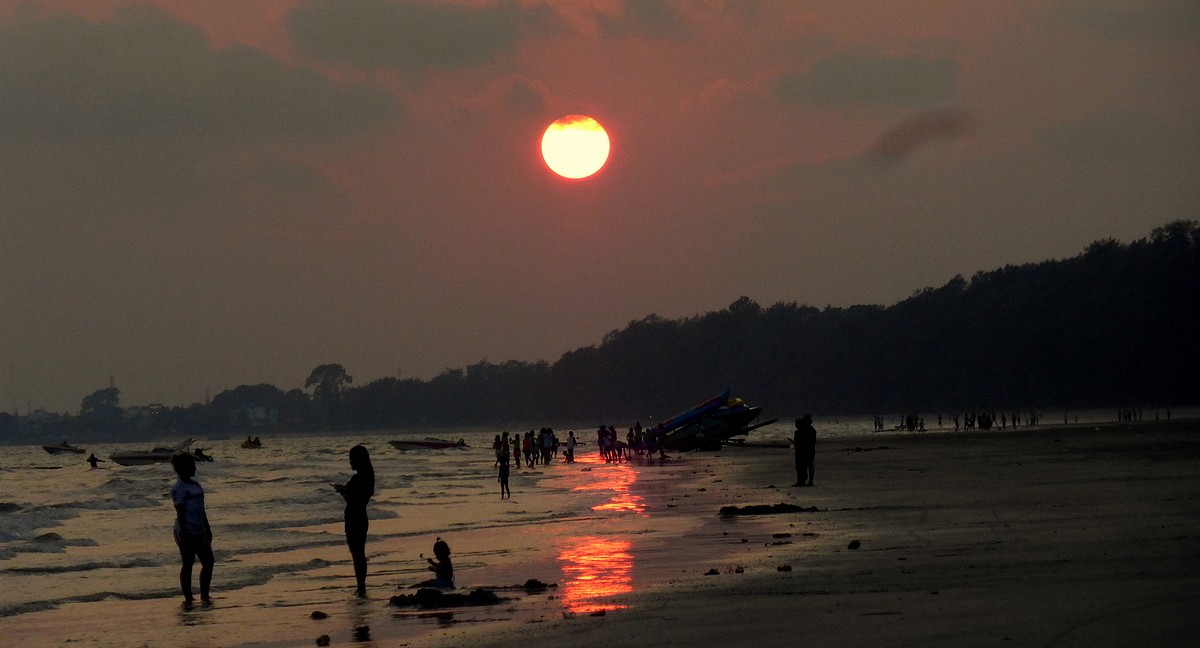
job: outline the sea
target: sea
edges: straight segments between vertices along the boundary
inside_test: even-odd
[[[338,606],[354,585],[342,527],[343,501],[331,486],[349,480],[348,449],[357,443],[369,448],[378,487],[369,507],[369,586],[378,600],[431,578],[426,560],[439,536],[450,542],[461,586],[505,588],[534,579],[561,586],[557,598],[565,613],[582,614],[613,609],[613,596],[638,586],[632,573],[632,548],[643,538],[687,534],[689,523],[643,515],[648,508],[674,506],[655,501],[656,481],[693,477],[701,460],[682,456],[667,464],[605,464],[596,456],[593,429],[557,427],[561,439],[573,428],[581,442],[576,465],[523,466],[512,471],[512,498],[500,498],[491,446],[499,427],[310,435],[262,435],[262,448],[241,448],[242,437],[198,438],[192,445],[215,459],[199,463],[196,479],[204,487],[217,564],[212,585],[220,606]],[[148,449],[157,443],[90,444],[82,439],[68,439],[105,461],[92,469],[80,454],[52,455],[38,445],[0,446],[0,630],[25,617],[54,621],[53,611],[68,607],[99,620],[110,602],[181,600],[178,582],[179,557],[172,539],[173,509],[168,493],[176,478],[168,463],[121,467],[108,458],[116,452]],[[815,422],[821,439],[856,439],[875,435],[873,416],[818,418]],[[786,448],[793,426],[787,418],[756,429],[746,437],[746,444]],[[468,447],[442,450],[397,450],[388,441],[426,438],[463,439]],[[1043,415],[1042,426],[1114,421],[1116,412]],[[254,633],[228,643],[267,641],[277,629],[256,623]],[[948,414],[938,429],[935,417],[925,417],[929,433],[954,430]],[[660,543],[657,551],[670,552],[670,543]],[[899,417],[889,417],[884,424],[893,428]],[[163,439],[168,446],[182,439]]]

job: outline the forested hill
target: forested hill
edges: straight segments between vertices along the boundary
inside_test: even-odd
[[[722,310],[675,321],[651,315],[606,335],[600,344],[567,352],[556,363],[485,362],[445,372],[430,380],[385,378],[358,385],[340,364],[314,368],[304,388],[284,391],[270,384],[242,386],[219,393],[212,401],[135,417],[119,406],[119,390],[109,387],[85,397],[78,417],[61,417],[40,431],[57,437],[79,432],[111,437],[279,428],[290,431],[325,429],[377,429],[443,425],[623,424],[671,415],[728,388],[769,416],[786,417],[807,411],[818,415],[958,411],[1011,411],[1018,409],[1198,405],[1200,395],[1200,224],[1184,220],[1154,230],[1149,237],[1126,245],[1112,240],[1097,241],[1075,258],[1001,268],[920,291],[895,305],[823,309],[782,302],[765,308],[744,296]],[[12,416],[0,413],[0,436],[8,437],[17,426]]]
[[[765,308],[744,296],[722,310],[679,320],[649,316],[608,334],[600,344],[566,353],[556,363],[483,363],[447,372],[428,382],[385,379],[345,392],[345,412],[357,427],[440,422],[616,421],[669,415],[731,386],[737,395],[777,416],[807,411],[826,413],[886,413],[961,409],[1062,408],[1197,404],[1200,397],[1200,228],[1195,221],[1178,222],[1154,230],[1150,237],[1125,245],[1112,240],[1097,241],[1075,258],[1000,268],[923,290],[894,305],[823,309],[783,302]]]

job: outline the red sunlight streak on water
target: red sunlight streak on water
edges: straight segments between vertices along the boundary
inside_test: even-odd
[[[592,507],[593,511],[630,512],[638,514],[644,514],[645,506],[643,498],[630,492],[630,487],[637,481],[637,472],[628,466],[619,464],[612,464],[599,468],[592,473],[594,480],[574,487],[573,491],[612,491],[613,495],[609,501]]]
[[[558,558],[561,563],[564,576],[563,599],[568,611],[579,614],[624,609],[627,605],[603,600],[632,591],[631,573],[634,560],[630,552],[631,543],[623,540],[604,539],[592,536],[573,538],[572,544],[561,548]]]

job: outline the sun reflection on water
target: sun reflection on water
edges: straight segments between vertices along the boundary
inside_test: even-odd
[[[616,602],[612,598],[632,592],[632,571],[633,565],[632,542],[623,539],[588,535],[565,538],[557,556],[563,572],[563,602],[567,611],[578,614],[584,614],[623,609],[628,605]],[[630,465],[605,463],[596,455],[584,455],[578,463],[587,464],[579,474],[581,482],[572,487],[573,491],[608,495],[607,501],[591,506],[593,511],[618,515],[632,514],[639,517],[647,516],[644,498],[632,491],[639,473]]]
[[[601,465],[605,466],[592,473],[594,480],[575,486],[573,491],[611,491],[612,495],[608,501],[592,507],[592,511],[629,512],[641,515],[645,514],[645,504],[642,497],[631,492],[631,487],[637,480],[637,472],[629,466],[619,464],[613,465]]]
[[[560,548],[558,559],[561,563],[564,576],[563,599],[566,609],[578,614],[624,609],[626,605],[610,601],[611,597],[631,592],[633,558],[630,552],[632,544],[628,541],[587,536],[567,539],[568,544]]]

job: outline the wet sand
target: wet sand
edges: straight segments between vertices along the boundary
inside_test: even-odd
[[[486,627],[452,625],[413,646],[504,646],[561,645],[606,647],[623,645],[888,646],[1193,646],[1200,631],[1200,467],[1200,421],[1077,428],[1046,426],[1029,431],[868,437],[860,440],[819,442],[815,488],[793,488],[794,475],[787,450],[731,449],[703,460],[710,472],[706,491],[693,493],[694,513],[708,520],[667,559],[680,571],[677,577],[627,596],[628,608],[597,617],[527,619]],[[820,509],[816,512],[718,520],[716,510],[727,505],[790,503]],[[693,545],[719,546],[727,557],[715,560],[708,552],[690,553]]]
[[[351,597],[347,562],[227,593],[219,592],[221,570],[237,570],[236,562],[218,564],[215,607],[184,610],[172,599],[90,601],[0,621],[0,637],[30,639],[33,645],[311,646],[324,634],[336,645],[440,647],[684,645],[959,646],[1192,646],[1200,632],[1200,442],[1200,421],[1092,427],[1045,426],[1028,431],[894,435],[818,441],[816,486],[797,488],[789,449],[732,447],[718,453],[692,453],[661,466],[559,465],[514,473],[511,511],[556,510],[578,489],[611,488],[610,510],[532,528],[521,525],[477,532],[451,529],[460,591],[486,586],[507,600],[500,605],[443,611],[439,616],[388,606],[388,597],[426,576],[413,551],[427,539],[391,539],[371,544],[370,598]],[[792,504],[814,512],[718,517],[722,506]],[[529,577],[561,585],[541,594],[502,588]],[[557,481],[557,496],[545,496],[536,486],[545,479]],[[329,549],[295,557],[296,561],[331,558]],[[355,642],[355,627],[370,626],[370,642]],[[387,520],[371,528],[386,534]]]

